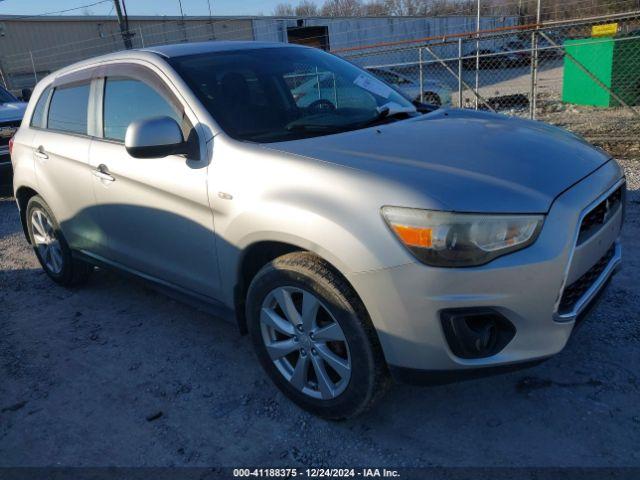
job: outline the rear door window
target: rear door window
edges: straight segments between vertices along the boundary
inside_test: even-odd
[[[78,85],[57,87],[54,91],[50,104],[47,125],[47,129],[87,135],[87,122],[89,91],[89,83],[85,83]]]

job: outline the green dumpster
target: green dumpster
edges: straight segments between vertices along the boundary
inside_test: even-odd
[[[613,107],[621,105],[609,91],[601,86],[572,60],[570,56],[576,60],[601,82],[610,89],[626,103],[630,105],[640,105],[640,38],[609,37],[607,38],[590,38],[566,40],[564,46],[567,54],[564,58],[564,74],[562,98],[563,102],[575,104],[608,107]]]

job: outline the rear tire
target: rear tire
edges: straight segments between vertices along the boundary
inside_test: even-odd
[[[40,196],[36,195],[29,199],[26,210],[26,220],[30,242],[41,265],[46,274],[55,282],[65,287],[69,287],[85,283],[93,270],[93,266],[74,258],[57,221],[50,208]]]
[[[315,255],[307,252],[295,252],[275,259],[260,270],[252,282],[248,292],[246,309],[248,328],[259,361],[272,380],[288,398],[307,411],[324,418],[337,420],[353,417],[363,412],[380,398],[390,383],[389,376],[378,339],[364,306],[346,280],[329,264]]]

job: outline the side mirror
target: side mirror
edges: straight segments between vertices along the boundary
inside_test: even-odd
[[[134,121],[127,127],[125,138],[125,147],[130,156],[137,158],[159,158],[174,154],[188,153],[187,143],[184,140],[181,129],[175,120],[169,117],[158,117]]]
[[[21,95],[22,99],[24,102],[28,102],[30,99],[32,94],[32,90],[28,88],[23,88],[21,91]]]

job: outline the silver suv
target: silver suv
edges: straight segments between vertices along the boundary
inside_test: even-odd
[[[571,133],[540,123],[473,111],[443,109],[424,114],[389,85],[344,60],[316,49],[268,43],[210,42],[167,46],[116,53],[76,64],[50,75],[38,84],[13,144],[14,188],[25,233],[46,273],[58,284],[69,286],[83,282],[95,266],[115,268],[137,276],[236,323],[249,334],[263,368],[283,393],[302,407],[326,418],[346,418],[362,411],[381,395],[391,378],[433,383],[496,372],[537,362],[559,352],[620,263],[621,249],[618,238],[623,218],[625,180],[617,162]],[[319,74],[333,85],[311,101],[298,95],[297,87]]]

